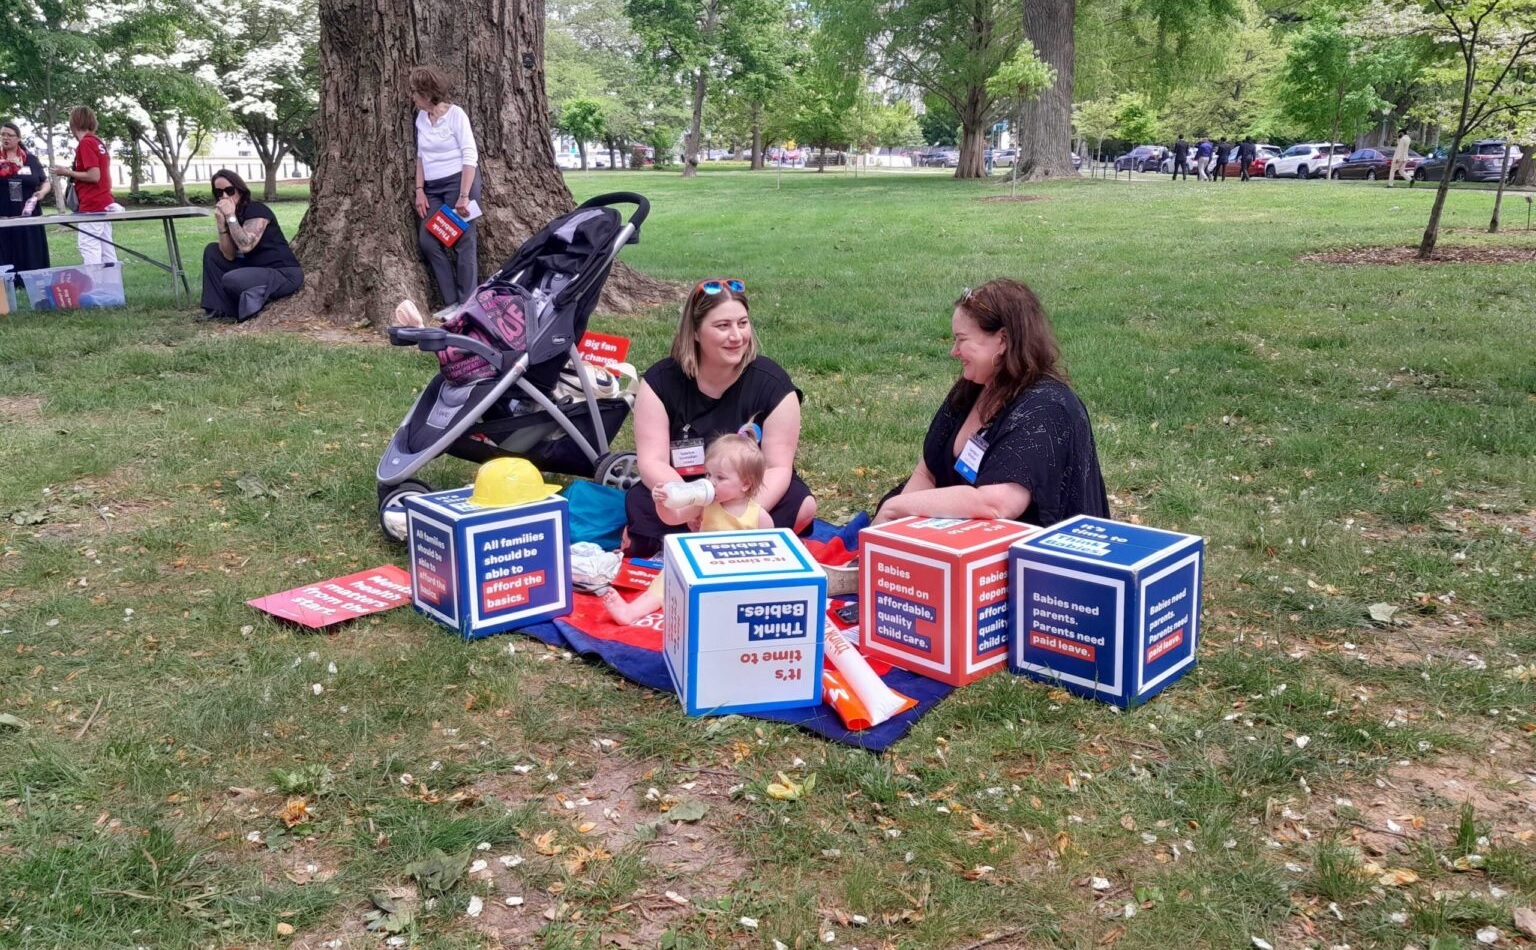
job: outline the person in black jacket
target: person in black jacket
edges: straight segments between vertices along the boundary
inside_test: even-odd
[[[1211,170],[1211,180],[1225,180],[1227,159],[1231,147],[1219,137],[1214,143],[1213,164]]]
[[[1181,133],[1173,147],[1173,157],[1172,178],[1178,179],[1181,174],[1187,182],[1189,148],[1189,144]]]
[[[1245,138],[1239,147],[1240,181],[1248,181],[1251,177],[1250,168],[1256,157],[1256,145],[1251,136]]]

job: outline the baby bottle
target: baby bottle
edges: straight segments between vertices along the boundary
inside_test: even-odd
[[[714,499],[714,484],[708,479],[700,479],[691,482],[677,481],[668,482],[662,486],[665,493],[664,505],[675,510],[680,510],[693,506],[703,506],[711,504]]]

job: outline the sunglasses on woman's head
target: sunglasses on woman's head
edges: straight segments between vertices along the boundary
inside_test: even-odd
[[[745,289],[744,281],[734,278],[716,279],[706,280],[697,285],[696,292],[713,296],[728,290],[733,293],[744,293]]]
[[[213,190],[216,195],[222,195],[226,197],[233,197],[239,194],[239,190],[233,186],[228,186],[221,189],[215,186]]]

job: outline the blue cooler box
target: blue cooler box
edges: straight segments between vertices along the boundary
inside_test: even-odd
[[[1124,708],[1134,707],[1167,687],[1195,665],[1198,647],[1204,543],[1201,537],[1079,515],[1011,546],[1009,554],[1010,611],[1012,635],[1009,670]]]
[[[413,603],[418,611],[459,632],[466,639],[475,639],[569,614],[573,606],[570,565],[568,505],[560,496],[522,505],[489,508],[470,503],[473,487],[405,497]]]

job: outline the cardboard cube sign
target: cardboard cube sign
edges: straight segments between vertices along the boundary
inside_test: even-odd
[[[860,535],[860,642],[866,654],[901,668],[958,687],[1004,668],[1007,660],[1009,637],[1007,565],[1009,546],[1040,529],[1013,521],[908,517],[863,530]]]
[[[472,488],[459,489],[405,497],[413,604],[422,613],[459,632],[466,639],[475,639],[570,613],[573,605],[570,568],[569,516],[566,500],[558,496],[510,507],[487,507],[471,503]]]
[[[784,529],[668,535],[664,549],[664,657],[676,691],[688,715],[708,715],[818,706],[822,703],[823,628],[826,605],[826,577],[794,534]]]
[[[1195,665],[1199,637],[1204,541],[1199,537],[1079,515],[1013,546],[1009,566],[1014,637],[1009,669],[1124,708],[1132,708],[1164,689]]]

